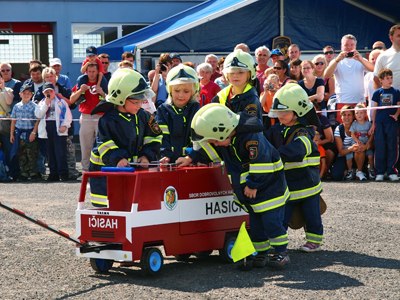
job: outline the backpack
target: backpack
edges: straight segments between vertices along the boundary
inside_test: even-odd
[[[342,124],[339,125],[339,130],[340,136],[343,142],[344,142],[345,136],[346,136],[345,133],[344,125]]]

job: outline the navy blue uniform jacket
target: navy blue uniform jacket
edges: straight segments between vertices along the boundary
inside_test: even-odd
[[[185,149],[192,146],[190,135],[191,122],[195,114],[200,108],[200,104],[197,102],[187,103],[186,107],[180,108],[176,107],[170,104],[164,103],[157,108],[156,120],[160,127],[163,133],[163,136],[161,148],[161,157],[168,157],[171,163],[175,162],[180,157],[185,155]]]
[[[255,213],[261,213],[284,205],[289,197],[289,192],[285,178],[282,161],[276,149],[267,141],[262,132],[264,128],[262,122],[256,117],[243,113],[239,113],[240,117],[240,121],[228,147],[218,146],[213,146],[222,157],[225,162],[226,167],[235,195],[235,201],[239,201],[242,205],[249,204]],[[191,152],[189,156],[193,159],[193,163],[201,162],[205,163],[209,161],[209,157],[204,148],[199,149],[201,150]],[[257,189],[256,198],[250,198],[244,195],[244,188],[247,186],[251,189]]]
[[[229,94],[232,87],[232,84],[222,90],[212,99],[211,103],[220,103],[225,105],[235,113],[244,112],[257,117],[262,121],[262,110],[259,98],[257,92],[255,88],[248,83],[242,94],[235,95],[235,96],[228,100]]]
[[[290,200],[301,200],[320,193],[322,189],[319,173],[320,156],[317,145],[313,141],[315,131],[313,127],[305,125],[304,120],[299,118],[297,123],[291,127],[287,127],[281,123],[273,125],[265,134],[269,142],[278,150],[284,164],[286,178],[291,195]],[[289,136],[297,130],[290,142],[286,146]]]

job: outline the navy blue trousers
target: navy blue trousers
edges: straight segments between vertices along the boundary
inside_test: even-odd
[[[306,232],[318,235],[323,235],[323,228],[321,216],[320,201],[320,195],[319,194],[306,198],[304,200],[294,201],[288,201],[285,207],[285,216],[283,224],[286,229],[287,229],[294,210],[297,204],[300,203],[302,206],[303,215],[306,221]]]
[[[251,238],[252,242],[262,242],[270,240],[271,238],[275,238],[288,234],[283,225],[285,206],[280,207],[263,213],[255,213],[249,214],[250,229],[251,233]],[[276,252],[286,252],[287,247],[287,243],[283,245],[273,245]]]

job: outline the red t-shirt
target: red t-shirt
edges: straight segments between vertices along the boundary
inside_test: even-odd
[[[200,105],[203,106],[207,104],[211,103],[211,101],[217,94],[221,89],[219,86],[219,85],[212,81],[211,81],[203,87],[200,83],[200,88],[201,86],[200,96],[201,98]]]
[[[103,73],[104,76],[104,71],[105,73],[103,65],[100,59],[96,58],[96,63],[98,64],[99,68],[99,72]],[[87,58],[83,61],[82,66],[83,67],[89,60]],[[86,71],[85,74],[87,73]]]
[[[216,79],[222,76],[222,74],[217,71],[215,73],[211,75],[210,81],[214,82],[215,80]]]
[[[90,114],[92,110],[96,107],[100,100],[99,97],[100,95],[93,91],[93,87],[96,86],[97,82],[87,82],[86,85],[91,88],[85,92],[85,94],[86,102],[81,103],[79,106],[79,111],[82,113],[86,114]],[[77,85],[75,85],[72,90],[74,92],[78,91],[77,90]]]
[[[260,83],[260,85],[263,91],[264,82],[266,79],[265,74],[265,70],[269,68],[269,66],[266,67],[268,68],[261,70],[256,70],[256,76],[258,79]]]

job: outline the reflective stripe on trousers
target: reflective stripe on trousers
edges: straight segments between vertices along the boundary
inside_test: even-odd
[[[92,194],[90,194],[91,196],[91,200],[93,204],[108,206],[108,201],[107,196],[102,195],[98,195],[90,193]]]
[[[271,247],[271,246],[268,240],[267,241],[261,242],[253,242],[253,245],[256,250],[256,251],[261,252],[269,250]]]
[[[272,238],[270,238],[270,244],[273,246],[285,245],[288,244],[288,235],[286,234],[278,237]]]
[[[306,241],[319,244],[322,244],[323,235],[317,235],[312,233],[306,232]]]

